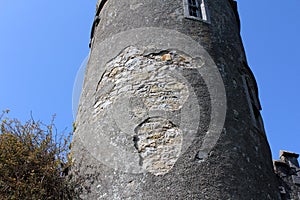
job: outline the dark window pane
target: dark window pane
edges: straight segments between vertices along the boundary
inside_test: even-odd
[[[190,16],[198,17],[197,13],[197,9],[193,7],[190,7],[189,12]]]
[[[196,5],[196,0],[188,0],[188,3],[192,6],[196,6],[197,4]]]

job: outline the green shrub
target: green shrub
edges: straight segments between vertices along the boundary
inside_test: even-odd
[[[3,118],[4,112],[0,117],[0,191],[0,199],[71,199],[75,196],[74,189],[75,183],[66,175],[72,164],[70,156],[70,140],[71,134],[58,134],[53,121],[48,125],[43,124],[42,122],[31,119],[23,123],[16,119]]]

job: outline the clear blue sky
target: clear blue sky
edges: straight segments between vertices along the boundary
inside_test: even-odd
[[[46,0],[42,1],[32,0],[0,0],[0,24],[1,28],[0,37],[0,111],[9,108],[11,112],[10,116],[25,120],[29,118],[32,110],[34,118],[49,122],[53,113],[57,113],[56,122],[59,130],[66,128],[71,131],[73,122],[72,109],[72,90],[75,77],[81,63],[89,52],[88,45],[91,25],[93,20],[96,1]],[[260,97],[263,108],[263,116],[268,137],[273,153],[273,158],[277,158],[279,150],[284,149],[300,153],[300,130],[299,126],[300,122],[300,67],[299,63],[300,51],[300,0],[283,1],[275,0],[239,0],[239,8],[242,25],[242,36],[248,59],[249,64],[255,75],[259,86]]]

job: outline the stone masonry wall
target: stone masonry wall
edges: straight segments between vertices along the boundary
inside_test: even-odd
[[[82,199],[217,199],[280,199],[277,180],[274,174],[269,145],[263,129],[258,129],[254,120],[250,94],[257,95],[255,80],[248,66],[239,32],[239,24],[235,1],[229,0],[205,1],[210,21],[193,20],[185,17],[183,0],[108,0],[97,2],[102,7],[96,14],[91,43],[91,50],[77,116],[73,150],[76,165],[80,175],[89,177],[83,185],[88,189],[82,192]],[[252,84],[248,92],[244,81],[246,75]]]

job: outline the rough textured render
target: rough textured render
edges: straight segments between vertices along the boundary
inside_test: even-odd
[[[270,151],[260,114],[261,108],[259,102],[256,81],[247,63],[239,32],[240,26],[236,3],[232,0],[201,0],[195,2],[184,0],[125,0],[99,0],[90,41],[91,50],[77,116],[73,148],[75,165],[73,172],[84,179],[81,197],[85,199],[106,199],[110,200],[129,199],[135,200],[160,199],[241,199],[245,200],[268,199],[273,200],[280,199],[279,182],[274,173]]]

